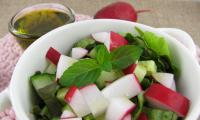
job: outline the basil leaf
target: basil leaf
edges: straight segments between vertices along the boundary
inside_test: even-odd
[[[95,61],[97,60],[89,59],[84,59],[75,63],[65,71],[63,75],[61,77],[59,81],[60,84],[64,86],[68,87],[72,85],[74,85],[78,86],[78,87],[87,85],[93,83],[97,80],[101,73],[101,66]]]
[[[142,55],[142,50],[141,48],[134,45],[126,45],[121,47],[120,47],[116,49],[111,52],[111,61],[114,69],[124,69],[126,68],[137,61],[140,57],[141,53]]]

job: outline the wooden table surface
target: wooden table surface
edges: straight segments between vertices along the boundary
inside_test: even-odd
[[[198,0],[195,1],[191,0],[124,0],[134,5],[136,9],[150,9],[153,11],[152,12],[140,14],[138,22],[140,23],[144,23],[144,24],[156,27],[170,27],[183,29],[191,35],[196,43],[200,45],[200,1]],[[7,27],[8,22],[13,15],[17,11],[27,6],[33,5],[38,3],[51,2],[55,2],[55,0],[0,0],[0,37],[2,37],[8,32]],[[98,10],[102,7],[117,0],[57,0],[56,2],[66,5],[67,5],[74,9],[76,13],[80,13],[87,14],[93,16],[97,10]]]

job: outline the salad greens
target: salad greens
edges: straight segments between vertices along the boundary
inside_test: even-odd
[[[103,70],[110,72],[113,66],[114,69],[123,69],[134,63],[137,59],[138,60],[142,52],[142,49],[136,46],[132,45],[128,45],[120,47],[116,49],[110,53],[108,51],[104,45],[99,45],[94,48],[96,52],[95,53],[95,57],[94,59],[90,58],[82,60],[79,61],[75,63],[65,71],[61,78],[59,82],[60,82],[61,85],[68,87],[72,85],[75,85],[79,87],[82,86],[92,83],[94,83],[98,78]]]
[[[104,41],[89,37],[81,39],[81,40],[74,44],[73,48],[80,48],[84,50],[82,57],[72,64],[69,64],[71,57],[66,56],[66,61],[53,61],[59,64],[60,69],[54,65],[50,64],[44,73],[37,72],[29,78],[39,100],[43,101],[33,106],[33,112],[37,120],[71,120],[68,118],[77,118],[77,120],[111,120],[110,116],[114,117],[118,120],[140,120],[141,115],[144,114],[150,120],[175,120],[182,119],[184,115],[172,109],[168,110],[159,109],[153,106],[145,93],[147,92],[152,85],[160,84],[165,87],[162,89],[169,89],[169,92],[174,92],[173,94],[178,93],[170,88],[171,86],[166,86],[173,83],[173,89],[175,86],[175,82],[174,78],[165,78],[171,80],[163,80],[164,77],[158,78],[161,82],[156,81],[153,77],[154,74],[160,72],[169,76],[173,76],[178,71],[172,61],[171,55],[168,44],[163,37],[158,36],[150,31],[143,31],[136,26],[135,29],[138,34],[127,33],[122,36],[115,32],[112,37],[106,38],[109,32],[101,32],[102,38],[107,40],[112,39],[109,48],[107,44],[99,41]],[[136,106],[133,110],[131,109],[126,111],[122,109],[122,111],[115,109],[109,114],[114,114],[114,116],[108,115],[108,111],[112,108],[118,108],[125,109],[127,104],[132,105],[132,108]],[[85,97],[89,96],[92,101],[94,106],[88,106],[88,101],[84,101]],[[111,94],[115,94],[113,96],[118,96],[122,95],[123,99],[109,98],[105,96],[112,96]],[[121,115],[120,111],[123,112],[123,118],[117,119],[118,114]],[[92,111],[96,112],[100,111],[101,112],[97,117]],[[108,106],[112,103],[112,99],[116,99],[112,107]],[[83,113],[77,113],[77,105]],[[56,53],[52,53],[50,58],[61,55],[55,55]],[[58,77],[57,73],[58,69],[62,76]],[[165,107],[168,105],[164,103],[158,103],[158,106],[164,104]],[[157,104],[157,100],[153,101],[156,98],[151,98],[154,103]],[[108,110],[101,111],[104,106]],[[83,106],[88,107],[87,109],[81,108]],[[169,99],[168,102],[175,99]],[[87,89],[83,93],[83,89]],[[60,60],[57,58],[53,60]],[[122,87],[120,86],[125,86],[128,88]],[[89,113],[88,110],[92,110]],[[99,100],[104,100],[103,102]]]

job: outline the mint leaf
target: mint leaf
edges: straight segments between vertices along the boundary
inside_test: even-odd
[[[116,49],[111,52],[111,61],[114,69],[124,69],[126,68],[137,61],[140,57],[142,53],[143,50],[141,48],[134,45],[127,45],[120,47]]]
[[[68,87],[72,85],[74,85],[78,86],[78,87],[87,85],[93,83],[97,80],[101,73],[101,66],[95,61],[97,60],[89,59],[84,59],[75,63],[65,71],[61,78],[60,77],[59,83],[64,86]]]
[[[90,53],[90,56],[95,59],[96,59],[99,65],[101,65],[102,70],[108,71],[108,72],[112,70],[112,65],[110,59],[110,54],[105,45],[100,45],[96,46]]]
[[[96,51],[96,56],[95,57],[98,63],[100,64],[104,64],[104,62],[110,61],[110,55],[105,45],[99,45],[94,48]]]

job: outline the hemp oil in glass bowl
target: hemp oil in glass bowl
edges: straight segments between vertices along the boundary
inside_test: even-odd
[[[17,39],[22,48],[26,48],[27,47],[34,41],[46,33],[58,27],[74,22],[75,20],[74,14],[72,9],[64,6],[60,4],[54,3],[42,3],[44,4],[39,4],[29,7],[26,8],[15,14],[12,18],[9,24],[9,30]]]

